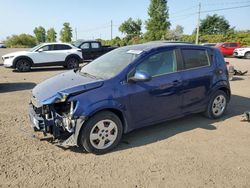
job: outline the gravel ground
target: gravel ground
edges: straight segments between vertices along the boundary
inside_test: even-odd
[[[250,74],[241,77],[237,77],[231,82],[232,98],[226,116],[219,120],[214,121],[206,119],[199,114],[138,130],[124,136],[122,142],[115,151],[99,156],[84,153],[81,149],[74,147],[65,149],[51,143],[39,134],[34,137],[28,121],[28,104],[32,88],[40,82],[65,70],[61,68],[37,69],[27,73],[18,73],[3,67],[0,61],[0,141],[1,145],[0,154],[0,187],[119,187],[245,187],[250,187],[250,123],[241,121],[243,112],[250,109]],[[231,58],[227,60],[241,70],[250,70],[250,60]],[[10,51],[20,50],[22,49],[0,49],[0,56]]]

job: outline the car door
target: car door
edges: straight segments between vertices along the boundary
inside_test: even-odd
[[[91,51],[91,47],[89,42],[85,42],[83,43],[82,43],[80,47],[82,50],[82,55],[84,60],[88,60],[92,59]]]
[[[73,48],[71,46],[64,44],[56,44],[55,43],[53,52],[54,54],[54,62],[61,63],[63,63],[68,55],[70,54],[70,50]]]
[[[183,62],[183,70],[179,73],[181,73],[183,85],[182,90],[180,94],[182,97],[182,113],[187,114],[199,111],[206,108],[206,103],[209,91],[212,86],[214,73],[212,58],[210,58],[210,52],[205,49],[187,48],[182,48],[181,51]]]
[[[181,106],[179,92],[180,92],[182,83],[180,74],[177,72],[176,59],[176,54],[174,49],[170,50],[166,50],[152,54],[140,63],[133,71],[145,72],[153,77],[150,81],[144,82],[128,83],[127,87],[127,91],[129,94],[129,98],[130,104],[129,109],[130,115],[133,119],[133,123],[137,128],[156,123],[164,120],[173,118],[179,115],[181,111],[180,106]]]
[[[228,51],[228,55],[233,55],[234,50],[238,47],[238,44],[236,43],[229,43]]]
[[[42,47],[38,49],[30,55],[35,65],[36,64],[41,64],[50,63],[54,61],[55,59],[55,58],[53,54],[53,47],[54,49],[53,45],[46,45],[42,46]]]

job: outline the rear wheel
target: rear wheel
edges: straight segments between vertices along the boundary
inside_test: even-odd
[[[206,116],[211,119],[215,119],[219,118],[223,116],[227,107],[228,101],[228,97],[224,91],[218,90],[218,91],[214,93],[212,97],[210,99],[208,104],[207,109],[205,113]]]
[[[69,57],[66,61],[66,67],[69,69],[74,69],[79,67],[79,59],[75,57]]]
[[[30,61],[29,61],[26,59],[21,59],[17,61],[16,66],[17,71],[22,72],[26,72],[30,71],[31,67],[31,65]]]
[[[96,154],[103,154],[111,150],[115,147],[117,146],[121,139],[123,130],[122,124],[120,120],[114,113],[108,111],[104,111],[99,113],[98,113],[89,119],[83,126],[83,130],[81,131],[80,138],[80,143],[84,148],[87,151]]]
[[[245,57],[246,59],[250,59],[250,52],[246,52],[248,53],[245,53]]]

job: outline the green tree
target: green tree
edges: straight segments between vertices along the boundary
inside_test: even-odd
[[[54,29],[55,28],[51,28],[47,30],[47,34],[46,39],[47,42],[55,42],[56,40],[57,34]]]
[[[63,42],[71,42],[72,40],[72,28],[70,27],[70,23],[67,22],[63,24],[63,27],[61,31],[60,32],[60,40]]]
[[[125,34],[126,34],[126,38],[128,38],[128,40],[129,40],[136,36],[140,36],[141,35],[141,31],[142,21],[140,19],[134,20],[131,18],[129,18],[129,19],[125,21],[120,25],[119,30],[121,32]]]
[[[171,30],[169,30],[166,34],[166,35],[165,39],[170,40],[176,41],[180,40],[183,34],[184,29],[183,26],[177,25],[175,29]]]
[[[145,34],[146,41],[147,40],[159,40],[165,37],[166,32],[170,27],[171,24],[170,23],[168,19],[169,17],[167,4],[167,0],[151,0],[151,2],[148,10],[148,14],[150,18],[146,21],[146,27],[147,31]]]
[[[219,16],[216,14],[215,14],[211,16],[208,15],[205,19],[201,20],[200,29],[200,33],[203,35],[210,34],[208,35],[219,34],[224,34],[231,30],[230,27],[229,23],[223,16]]]
[[[34,36],[26,34],[21,34],[19,35],[12,35],[11,37],[7,37],[6,42],[5,40],[5,45],[6,43],[7,47],[14,48],[31,47],[35,46],[37,44],[36,42],[36,38]]]
[[[38,43],[42,43],[45,42],[46,38],[46,30],[41,26],[37,27],[36,27],[33,32],[34,32],[35,35]]]

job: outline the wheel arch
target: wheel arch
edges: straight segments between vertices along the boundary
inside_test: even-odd
[[[120,109],[107,107],[108,108],[105,108],[99,109],[95,111],[88,116],[87,115],[86,121],[88,121],[88,119],[101,112],[107,111],[105,112],[111,112],[115,114],[121,121],[123,129],[123,134],[127,132],[128,132],[128,124],[124,114]],[[81,127],[81,128],[77,137],[77,145],[80,145],[80,139],[79,141],[80,137],[79,136],[83,130],[84,124],[86,122],[84,122]]]
[[[80,63],[81,57],[79,55],[75,54],[72,54],[68,55],[65,59],[65,64],[69,58],[77,58],[79,61]]]
[[[34,63],[33,61],[30,57],[26,56],[19,56],[15,58],[13,62],[13,67],[16,68],[16,64],[20,59],[24,59],[28,60],[31,64],[32,67]]]
[[[107,107],[105,108],[99,109],[90,114],[88,118],[89,118],[93,116],[98,113],[105,111],[109,111],[113,113],[118,116],[122,123],[123,127],[123,133],[126,133],[128,129],[127,128],[127,123],[124,113],[119,109],[112,107]]]
[[[216,91],[220,90],[224,92],[225,92],[228,97],[228,100],[232,99],[231,98],[231,94],[230,85],[229,87],[226,81],[221,81],[217,83],[213,88],[209,94],[209,100],[210,98]]]

